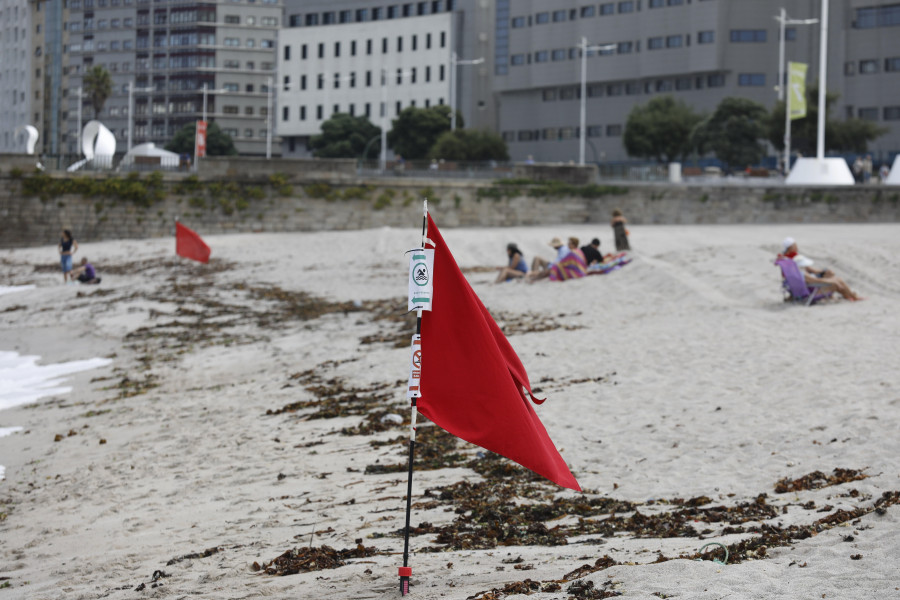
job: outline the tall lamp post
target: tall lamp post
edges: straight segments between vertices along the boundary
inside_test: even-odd
[[[778,82],[775,88],[778,93],[778,97],[779,101],[787,99],[785,109],[784,157],[784,171],[787,176],[790,170],[791,123],[790,108],[790,89],[785,97],[785,73],[786,69],[785,52],[785,34],[787,25],[810,25],[818,23],[818,19],[813,18],[809,19],[788,19],[785,8],[780,8],[780,14],[774,17],[779,23],[779,51]]]
[[[272,77],[267,77],[267,129],[266,152],[266,158],[271,160],[272,144],[272,130],[274,106],[273,105],[273,89],[274,81]]]
[[[128,118],[127,147],[127,151],[132,150],[133,137],[134,115],[134,92],[151,92],[155,90],[155,87],[134,88],[134,80],[128,82],[128,92],[129,96],[128,103]]]
[[[77,139],[76,154],[80,154],[82,151],[81,147],[82,125],[83,101],[83,87],[78,87],[76,91],[78,99],[77,122]]]
[[[586,38],[582,37],[581,42],[579,46],[581,50],[581,82],[580,115],[579,148],[579,165],[584,167],[585,161],[586,117],[586,57],[588,51],[610,51],[616,48],[616,44],[596,45],[589,46]]]
[[[456,52],[451,53],[450,83],[450,98],[451,120],[451,131],[456,130],[456,76],[457,66],[465,66],[478,65],[484,63],[485,59],[482,57],[472,60],[459,60]]]
[[[387,138],[387,114],[388,110],[387,101],[387,86],[388,74],[386,68],[381,68],[381,140],[380,167],[380,171],[384,172],[386,168],[387,146],[386,148]],[[412,71],[400,71],[398,75],[401,78],[411,75]]]

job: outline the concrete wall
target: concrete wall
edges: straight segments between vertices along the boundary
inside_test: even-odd
[[[753,187],[676,187],[649,185],[626,187],[604,195],[604,188],[596,188],[594,197],[580,197],[576,188],[559,188],[543,196],[527,195],[525,187],[502,186],[487,182],[413,181],[408,179],[356,180],[349,177],[337,183],[311,179],[292,184],[292,190],[280,189],[265,180],[243,183],[225,178],[200,182],[195,190],[176,192],[178,181],[170,176],[164,183],[165,198],[144,208],[122,199],[68,194],[45,199],[21,196],[21,180],[11,179],[7,168],[0,172],[0,248],[56,244],[60,228],[71,228],[80,241],[170,236],[175,216],[204,235],[228,233],[360,229],[386,226],[405,227],[416,226],[422,195],[428,195],[429,206],[444,227],[507,226],[588,223],[607,224],[612,208],[621,208],[633,224],[676,224],[900,222],[900,188],[871,186],[842,189],[804,189]],[[218,186],[219,196],[210,192],[210,185]]]

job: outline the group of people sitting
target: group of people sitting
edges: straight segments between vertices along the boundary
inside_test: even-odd
[[[812,259],[799,254],[797,242],[792,238],[787,236],[782,243],[782,253],[778,254],[778,259],[785,258],[792,259],[799,269],[804,279],[807,284],[821,286],[821,291],[826,293],[831,292],[836,292],[846,299],[853,301],[865,300],[854,292],[844,280],[836,276],[831,269],[815,267]]]
[[[506,266],[500,267],[496,283],[520,279],[530,282],[545,278],[555,281],[563,281],[595,273],[606,273],[621,267],[629,262],[625,253],[603,255],[600,250],[601,241],[595,237],[588,246],[579,247],[579,240],[576,236],[568,238],[568,243],[564,245],[560,238],[554,237],[549,244],[556,252],[555,258],[551,260],[538,256],[534,258],[530,270],[522,252],[515,243],[508,244],[506,249],[509,261]]]

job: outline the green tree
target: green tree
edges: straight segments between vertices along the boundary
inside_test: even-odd
[[[498,160],[505,161],[509,159],[507,145],[501,137],[494,132],[462,129],[464,130],[447,131],[442,134],[428,153],[429,158],[457,161],[481,161]]]
[[[731,167],[739,167],[756,164],[765,156],[766,150],[761,140],[765,139],[768,114],[763,105],[748,99],[731,97],[723,99],[712,115],[707,118],[696,128],[691,137],[692,144],[702,153],[710,150],[722,161]]]
[[[831,118],[831,111],[840,96],[833,93],[826,93],[825,150],[829,151],[865,153],[869,142],[873,141],[889,130],[871,122],[853,118],[840,121]],[[807,88],[807,116],[802,119],[793,120],[791,126],[791,148],[807,156],[815,156],[817,149],[818,106],[818,86],[814,85]],[[784,150],[785,114],[785,102],[778,102],[770,114],[767,126],[767,139],[779,150]]]
[[[321,124],[321,134],[311,138],[310,143],[316,157],[327,158],[355,158],[360,157],[370,140],[380,135],[381,129],[373,124],[364,116],[355,117],[345,113],[337,113]],[[365,158],[377,158],[380,151],[380,145],[372,143]]]
[[[653,159],[661,163],[683,160],[691,151],[690,135],[695,126],[703,118],[681,101],[677,101],[671,96],[661,96],[653,99],[643,106],[635,106],[630,113],[626,123],[623,141],[627,152],[631,156]]]
[[[215,122],[210,122],[207,127],[206,142],[206,156],[232,156],[238,154],[231,137],[222,131]],[[180,154],[189,154],[193,156],[195,148],[195,137],[196,125],[192,121],[181,128],[164,148],[168,150]]]
[[[445,105],[439,105],[428,108],[407,107],[392,122],[392,128],[388,133],[388,146],[393,149],[395,153],[409,160],[425,159],[439,137],[445,132],[450,130],[450,108]],[[461,116],[457,110],[457,126],[462,129],[463,125]]]
[[[110,73],[103,67],[98,65],[91,68],[87,71],[83,79],[83,92],[90,102],[93,108],[94,114],[95,120],[101,111],[106,101],[112,93],[112,82]]]

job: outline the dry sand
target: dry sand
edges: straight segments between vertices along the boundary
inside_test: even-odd
[[[412,537],[413,598],[517,597],[486,593],[530,578],[506,591],[546,590],[529,597],[724,598],[899,598],[900,506],[894,505],[900,485],[900,225],[795,226],[632,227],[635,262],[613,274],[564,283],[490,284],[508,241],[518,241],[528,258],[553,252],[544,244],[555,236],[601,237],[608,251],[612,234],[590,227],[444,230],[444,236],[480,297],[503,325],[535,384],[549,400],[537,412],[586,492],[583,496],[518,476],[503,478],[501,462],[462,442],[455,451],[427,425],[419,430],[434,469],[415,472],[413,524],[426,532]],[[210,236],[214,260],[208,267],[175,261],[171,239],[81,244],[103,278],[101,286],[62,286],[53,247],[0,251],[0,285],[36,284],[37,288],[0,296],[0,350],[40,355],[45,363],[110,356],[112,365],[70,376],[71,393],[0,412],[0,427],[24,427],[0,439],[0,464],[7,466],[0,497],[0,598],[396,598],[406,475],[384,467],[405,462],[403,443],[377,445],[405,435],[405,426],[380,423],[383,413],[408,414],[403,390],[410,322],[391,318],[405,303],[403,252],[417,243],[420,233],[413,227],[355,232]],[[787,234],[796,237],[804,254],[834,269],[868,300],[860,303],[837,301],[808,309],[782,303],[774,255]],[[355,549],[358,541],[380,553],[347,560],[346,566],[280,577],[251,570],[292,548]],[[812,490],[776,493],[776,481],[837,469],[860,471],[868,477]],[[745,543],[734,565],[688,560],[708,541],[735,544],[767,534],[765,550]],[[296,411],[266,415],[294,402]]]

